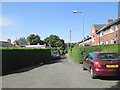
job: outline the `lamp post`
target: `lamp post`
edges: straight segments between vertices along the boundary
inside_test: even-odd
[[[83,12],[80,12],[76,10],[74,10],[73,13],[78,13],[82,14],[82,20],[83,32],[83,47],[84,45],[84,16]]]
[[[70,50],[71,48],[71,29],[70,31]]]

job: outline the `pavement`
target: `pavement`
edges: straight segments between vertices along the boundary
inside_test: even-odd
[[[80,64],[76,63],[76,62],[66,55],[67,56],[64,56],[60,59],[53,62],[49,64],[43,65],[39,65],[41,64],[34,66],[28,67],[18,70],[17,71],[13,73],[8,75],[2,76],[2,88],[106,88],[104,89],[111,88],[120,88],[120,80],[115,78],[110,78],[102,77],[104,78],[93,79],[90,77],[90,73],[87,71],[83,71],[82,68],[82,64]]]

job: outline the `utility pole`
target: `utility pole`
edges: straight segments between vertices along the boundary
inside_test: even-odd
[[[71,47],[71,29],[70,31],[70,49]]]

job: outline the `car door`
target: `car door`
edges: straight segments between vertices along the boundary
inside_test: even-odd
[[[90,70],[90,67],[92,67],[94,59],[94,54],[92,53],[90,53],[87,59],[86,64],[88,70]]]
[[[95,55],[96,54],[92,53],[90,55],[89,63],[88,61],[89,66],[88,64],[89,69],[89,71],[92,66],[93,68],[94,57],[95,59]]]
[[[86,59],[85,63],[84,64],[87,70],[88,69],[89,71],[89,67],[90,63],[89,65],[90,61],[90,56],[91,58],[90,54],[89,54]]]

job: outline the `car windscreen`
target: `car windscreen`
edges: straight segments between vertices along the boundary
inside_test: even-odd
[[[52,54],[59,54],[59,52],[54,52],[56,51],[52,52]]]
[[[120,60],[120,56],[116,53],[101,53],[103,54],[99,54],[98,57],[99,60]]]

